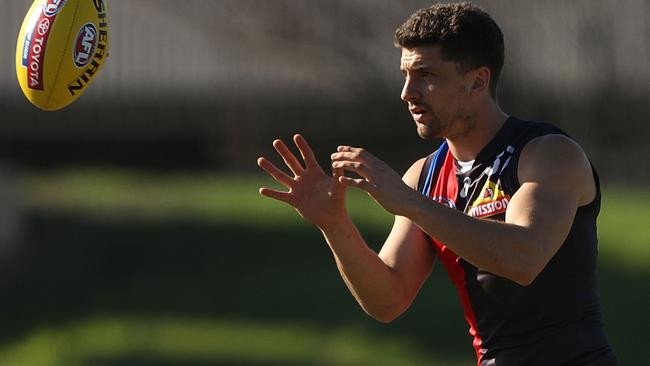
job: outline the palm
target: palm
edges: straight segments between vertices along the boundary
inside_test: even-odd
[[[295,135],[294,140],[300,151],[305,163],[304,167],[285,145],[279,140],[274,141],[274,146],[286,164],[293,173],[294,177],[290,177],[266,159],[260,158],[257,163],[277,181],[290,190],[285,192],[263,188],[259,190],[261,194],[284,202],[294,207],[302,217],[321,227],[345,214],[345,185],[339,183],[338,179],[340,172],[330,176],[325,173],[317,162],[305,139],[299,135]]]
[[[290,188],[290,192],[293,196],[292,204],[301,215],[307,219],[310,219],[324,213],[330,213],[334,214],[336,210],[341,204],[344,199],[344,187],[332,178],[324,173],[319,167],[320,172],[308,172],[295,178],[295,184]]]

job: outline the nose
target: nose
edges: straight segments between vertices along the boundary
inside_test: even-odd
[[[414,84],[410,77],[407,76],[405,79],[404,85],[400,96],[403,101],[408,102],[412,102],[416,100],[420,97],[420,94]]]

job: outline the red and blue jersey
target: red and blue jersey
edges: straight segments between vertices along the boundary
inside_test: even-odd
[[[442,243],[431,236],[432,246],[457,290],[480,366],[614,365],[617,361],[606,338],[597,291],[596,263],[597,259],[596,219],[600,209],[600,191],[597,174],[594,169],[594,178],[598,189],[596,197],[591,203],[578,208],[572,227],[564,243],[537,278],[528,286],[523,286],[470,264]],[[537,137],[550,134],[564,134],[560,129],[548,124],[525,121],[510,117],[496,135],[478,155],[469,171],[461,173],[455,160],[444,142],[435,153],[426,158],[417,187],[420,192],[434,200],[478,219],[505,220],[505,213],[510,199],[520,187],[517,177],[517,167],[521,151],[528,142]]]

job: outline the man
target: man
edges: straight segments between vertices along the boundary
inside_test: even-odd
[[[304,161],[304,167],[280,139],[272,143],[294,176],[290,177],[263,157],[257,163],[276,180],[288,188],[288,193],[261,187],[260,194],[291,204],[303,217],[319,227],[333,253],[343,280],[364,310],[379,321],[391,322],[409,307],[432,268],[436,256],[443,263],[456,287],[468,322],[479,365],[613,365],[617,363],[606,338],[596,290],[596,219],[601,203],[597,176],[581,147],[555,127],[506,116],[496,102],[496,85],[503,65],[504,51],[502,32],[489,15],[470,3],[439,5],[417,11],[396,32],[396,44],[402,49],[401,68],[406,80],[400,97],[406,102],[422,139],[445,138],[437,152],[414,163],[402,178],[386,164],[360,147],[340,146],[331,156],[333,171],[331,178],[321,169],[305,139],[297,134],[294,139]],[[379,254],[369,249],[345,209],[345,192],[347,186],[360,187],[397,218]],[[354,172],[362,178],[345,177],[344,171]]]

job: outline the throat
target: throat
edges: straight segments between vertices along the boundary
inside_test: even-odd
[[[457,160],[466,162],[474,160],[485,147],[497,134],[506,121],[509,116],[503,115],[502,118],[494,119],[486,119],[478,122],[470,132],[463,136],[455,137],[446,137],[450,150],[452,154]]]

